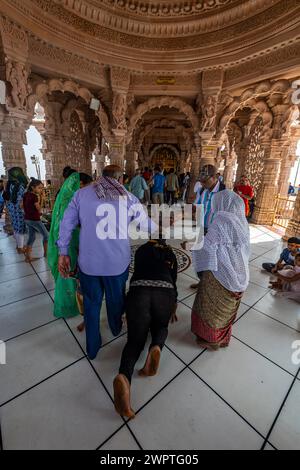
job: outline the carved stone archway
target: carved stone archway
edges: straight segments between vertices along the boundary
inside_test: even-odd
[[[193,108],[183,100],[179,98],[175,97],[167,96],[160,96],[151,98],[138,106],[135,112],[131,117],[129,122],[127,138],[127,145],[131,142],[134,130],[138,122],[145,114],[154,109],[163,107],[174,108],[183,113],[191,124],[191,125],[195,132],[199,131],[199,119],[195,112]]]

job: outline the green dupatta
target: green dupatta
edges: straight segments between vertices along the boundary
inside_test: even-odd
[[[69,278],[62,278],[58,271],[58,261],[59,253],[56,243],[59,237],[59,228],[65,212],[75,193],[80,187],[80,178],[78,173],[73,173],[66,179],[57,196],[54,206],[48,244],[48,263],[55,281],[54,316],[60,318],[66,318],[78,315],[79,312],[76,300],[76,280]],[[79,246],[79,228],[76,228],[73,233],[68,252],[71,260],[71,272],[76,269]]]

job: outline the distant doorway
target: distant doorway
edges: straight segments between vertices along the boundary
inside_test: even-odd
[[[177,156],[175,151],[170,147],[168,147],[163,146],[155,149],[151,159],[152,167],[159,166],[163,170],[168,172],[171,168],[174,168],[176,172],[178,170],[179,160]]]

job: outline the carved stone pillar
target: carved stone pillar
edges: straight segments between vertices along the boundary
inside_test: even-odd
[[[58,189],[63,181],[62,174],[63,168],[67,165],[66,160],[66,151],[65,142],[62,130],[61,116],[62,104],[58,102],[50,102],[45,107],[45,125],[44,138],[45,142],[43,155],[46,163],[46,178],[51,180],[53,186]]]
[[[101,176],[104,168],[105,166],[105,155],[101,154],[99,150],[98,149],[94,152],[95,158],[96,168],[97,176]]]
[[[135,171],[137,167],[137,157],[138,155],[136,151],[131,148],[129,148],[126,152],[126,163],[125,172],[129,177],[133,177],[135,173]]]
[[[281,165],[281,169],[279,179],[279,194],[283,196],[287,196],[288,192],[290,174],[296,160],[296,153],[298,142],[300,138],[300,129],[296,127],[291,129],[290,136],[290,144],[283,153],[283,156]]]
[[[272,225],[274,218],[276,198],[278,194],[278,181],[282,148],[282,141],[278,140],[274,140],[272,141],[262,142],[265,151],[264,156],[264,166],[261,184],[256,197],[256,201],[253,216],[253,222],[262,225]]]
[[[242,142],[240,147],[237,152],[237,161],[238,165],[236,175],[236,182],[238,182],[243,174],[245,174],[246,170],[246,167],[247,157],[249,149],[250,139],[246,138]]]
[[[182,150],[180,158],[180,162],[179,169],[180,174],[185,173],[187,170],[187,162],[188,152],[186,150]]]
[[[215,166],[219,150],[219,142],[212,140],[212,133],[210,132],[200,132],[201,140],[201,167],[205,166],[206,165],[211,165]]]
[[[125,142],[123,138],[121,139],[120,139],[109,142],[109,154],[110,164],[119,166],[124,170],[125,147]]]
[[[284,239],[287,239],[291,237],[299,237],[300,231],[300,190],[297,195],[297,196],[293,213],[291,220],[290,220],[287,228],[285,234]]]
[[[233,189],[234,183],[234,176],[236,161],[237,160],[235,152],[234,151],[229,155],[227,156],[225,164],[224,175],[224,182],[226,186],[227,189]]]
[[[18,111],[11,111],[10,114],[5,117],[1,129],[2,153],[4,167],[7,173],[9,168],[16,166],[21,167],[26,173],[26,160],[23,145],[27,144],[26,137],[26,130],[28,129],[30,121],[28,114],[26,112]]]
[[[188,202],[191,203],[194,201],[195,197],[193,190],[196,182],[199,176],[200,170],[200,165],[201,161],[200,156],[200,150],[199,146],[193,146],[191,152],[191,181],[188,198],[187,199]]]

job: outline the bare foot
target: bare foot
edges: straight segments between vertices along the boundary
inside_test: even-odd
[[[161,351],[160,347],[159,346],[155,346],[150,349],[144,367],[139,371],[139,375],[142,376],[153,376],[157,373],[160,361]]]
[[[197,283],[191,284],[190,287],[192,289],[198,289],[200,283],[199,282]]]
[[[77,326],[77,330],[80,332],[83,332],[85,329],[85,325],[84,321],[82,322]]]
[[[114,400],[115,408],[117,412],[120,416],[126,417],[132,420],[135,416],[135,414],[131,407],[130,402],[130,385],[128,380],[126,376],[122,374],[120,374],[115,377],[113,384],[114,390]]]

